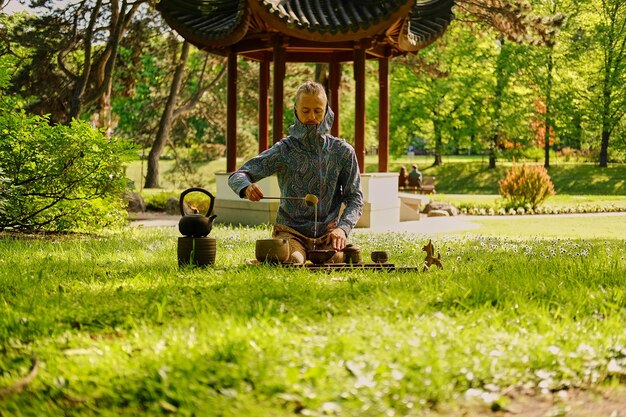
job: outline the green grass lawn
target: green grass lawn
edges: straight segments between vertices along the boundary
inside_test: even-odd
[[[389,172],[398,172],[401,165],[408,166],[417,161],[424,175],[434,175],[437,179],[437,192],[443,194],[498,195],[498,180],[504,178],[507,169],[511,166],[511,162],[498,162],[495,170],[488,169],[487,160],[479,157],[444,157],[444,166],[432,167],[432,157],[419,156],[413,159],[392,159],[389,164]],[[563,195],[626,196],[626,165],[613,165],[607,168],[602,168],[589,164],[562,164],[553,164],[549,171],[558,196]],[[222,172],[226,170],[226,160],[221,159],[197,165],[197,177],[202,179],[205,188],[212,192],[215,192],[215,172]],[[187,188],[183,183],[173,183],[168,178],[167,173],[173,165],[173,161],[160,161],[162,189],[167,190],[179,190]],[[137,190],[143,185],[142,174],[146,169],[144,161],[143,171],[141,161],[134,161],[127,167],[127,176],[135,183]],[[377,168],[377,157],[368,156],[366,160],[366,172],[375,172]],[[238,161],[239,165],[244,161]]]
[[[455,235],[437,237],[434,242],[445,267],[427,272],[317,272],[269,266],[243,266],[243,259],[253,257],[255,240],[269,236],[268,227],[236,228],[216,226],[213,231],[218,243],[216,266],[204,269],[178,269],[176,263],[176,229],[128,229],[98,237],[84,236],[16,239],[4,233],[0,238],[0,416],[156,415],[249,416],[326,415],[349,416],[436,416],[470,408],[488,416],[491,409],[507,408],[510,397],[580,388],[593,390],[620,383],[626,374],[626,332],[623,325],[626,311],[626,241],[622,238],[529,237],[505,233],[506,237]],[[353,239],[367,257],[372,250],[387,248],[395,265],[420,266],[425,256],[420,247],[428,240],[423,235],[355,233]],[[34,359],[38,364],[36,376],[18,392],[10,391],[28,372]]]
[[[424,175],[434,175],[437,180],[437,192],[447,194],[498,194],[498,181],[506,176],[506,171],[512,166],[512,162],[498,162],[495,170],[489,170],[487,160],[482,161],[474,157],[458,157],[454,158],[446,157],[442,166],[432,167],[432,158],[424,159],[424,163],[418,163]],[[573,195],[626,196],[626,164],[612,165],[607,168],[600,168],[592,164],[584,164],[562,163],[552,165],[548,172],[554,184],[557,195]],[[410,167],[412,161],[407,159],[392,160],[389,165],[389,172],[399,172],[401,166]],[[377,167],[375,159],[368,159],[365,166],[368,172],[375,171]]]
[[[154,193],[164,191],[172,191],[176,194],[192,185],[183,181],[179,176],[172,176],[172,170],[174,166],[174,161],[170,160],[163,160],[159,162],[160,177],[159,175],[161,189],[143,189],[147,167],[145,161],[136,160],[132,162],[127,166],[126,175],[132,182],[137,191],[141,190],[144,193]],[[193,179],[201,182],[201,184],[195,184],[203,187],[211,192],[215,192],[215,173],[226,171],[226,161],[224,157],[213,161],[195,165],[196,172]],[[179,181],[174,181],[175,177]]]
[[[390,160],[389,168],[390,172],[398,172],[401,165],[409,166],[416,161],[425,175],[434,175],[437,179],[437,194],[432,196],[433,200],[448,202],[460,208],[492,208],[497,211],[503,201],[498,195],[498,181],[505,177],[506,171],[512,164],[508,162],[499,162],[495,170],[488,169],[486,159],[479,157],[446,157],[441,167],[431,167],[432,156],[419,156],[410,160],[406,158]],[[611,211],[626,211],[626,165],[613,165],[605,169],[589,164],[554,163],[549,171],[557,194],[547,199],[543,206],[576,211],[594,211],[601,208]],[[181,191],[188,187],[191,183],[174,183],[170,181],[173,177],[167,174],[173,165],[173,161],[161,161],[161,189],[142,189],[142,195],[148,204],[157,208],[163,208],[168,197],[178,197]],[[226,163],[223,158],[207,163],[198,165],[193,184],[208,189],[211,193],[216,193],[215,172],[225,171]],[[139,190],[143,184],[142,173],[146,169],[139,160],[128,165],[127,175]],[[368,156],[366,160],[367,173],[377,171],[377,157]],[[203,199],[195,202],[197,206],[202,207]]]
[[[594,209],[604,208],[608,211],[626,211],[626,195],[570,195],[560,194],[548,198],[542,205],[543,208],[553,207],[553,208],[577,210],[582,207],[588,209],[585,211],[590,212]],[[490,207],[495,208],[502,204],[502,198],[498,195],[462,194],[446,194],[439,193],[429,196],[430,200],[435,201],[447,202],[459,208],[468,207],[488,208]]]
[[[590,216],[547,215],[543,216],[517,216],[514,220],[510,216],[504,217],[483,217],[471,221],[480,225],[478,229],[459,232],[457,234],[464,233],[470,235],[506,237],[529,239],[537,238],[548,239],[601,239],[605,238],[618,240],[626,238],[626,218],[622,215],[616,216],[594,215]]]

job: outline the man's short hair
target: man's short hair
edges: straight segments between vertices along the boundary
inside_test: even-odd
[[[414,165],[413,163],[412,168],[416,170],[418,169],[418,166],[415,164]]]
[[[324,97],[327,103],[328,101],[326,93],[323,85],[319,83],[312,81],[306,81],[299,86],[296,93],[295,99],[296,103],[297,103],[300,96],[304,94],[311,95],[320,95]]]

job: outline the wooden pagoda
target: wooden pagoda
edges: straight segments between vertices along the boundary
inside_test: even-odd
[[[355,87],[355,148],[361,172],[365,166],[365,59],[377,59],[379,64],[379,172],[387,172],[389,120],[389,59],[395,56],[419,51],[442,35],[453,18],[452,8],[455,0],[180,0],[161,0],[158,7],[166,22],[182,36],[200,49],[228,57],[228,89],[226,138],[227,144],[227,172],[236,171],[237,92],[237,55],[259,62],[259,152],[269,147],[269,108],[270,64],[273,64],[273,125],[272,130],[274,143],[283,137],[283,83],[287,62],[329,63],[329,100],[336,117],[332,132],[337,137],[341,118],[339,98],[339,85],[342,63],[352,62],[354,66]]]

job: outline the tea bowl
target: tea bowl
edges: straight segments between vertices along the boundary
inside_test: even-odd
[[[388,260],[388,255],[386,251],[372,251],[371,254],[371,258],[374,263],[386,263]]]
[[[289,240],[284,238],[271,238],[269,239],[260,239],[256,241],[255,254],[256,259],[260,262],[277,263],[288,262],[290,255]]]
[[[328,261],[335,255],[336,251],[334,250],[309,250],[307,253],[307,259],[311,260],[312,263],[319,265],[326,263]]]

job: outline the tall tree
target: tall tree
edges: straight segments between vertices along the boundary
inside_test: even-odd
[[[611,135],[622,119],[626,111],[626,92],[624,88],[626,81],[626,2],[622,0],[600,0],[596,7],[601,18],[596,27],[595,39],[602,55],[600,88],[601,118],[601,143],[599,161],[599,167],[607,167],[609,160],[608,152]]]
[[[158,130],[150,151],[148,157],[147,173],[145,183],[145,188],[159,188],[159,161],[162,151],[169,136],[174,116],[174,112],[178,96],[183,79],[184,70],[187,62],[190,46],[189,41],[184,41],[182,45],[180,57],[176,66],[170,89],[170,93],[161,117]]]
[[[509,65],[510,49],[501,36],[496,42],[498,46],[498,51],[494,73],[494,77],[496,82],[493,96],[491,140],[489,158],[489,169],[496,169],[497,151],[499,146],[501,126],[501,115],[504,92],[512,74],[513,67]]]
[[[550,157],[551,143],[557,139],[553,136],[556,132],[555,97],[555,79],[558,61],[563,59],[562,46],[557,49],[557,45],[564,36],[560,36],[566,20],[565,11],[569,15],[574,15],[578,13],[577,0],[535,0],[535,9],[552,16],[553,24],[545,28],[541,35],[539,47],[529,53],[528,57],[538,59],[538,67],[527,72],[533,83],[540,88],[543,114],[543,126],[539,129],[543,132],[544,158],[544,167],[549,168],[550,164]]]
[[[225,65],[222,65],[220,70],[217,74],[214,79],[209,82],[205,83],[204,78],[206,73],[209,60],[208,54],[205,54],[204,64],[194,93],[187,101],[177,106],[180,91],[184,81],[185,72],[189,55],[190,46],[189,42],[185,41],[182,44],[180,56],[176,65],[170,88],[170,92],[161,117],[157,133],[148,156],[148,160],[147,173],[145,181],[145,188],[159,188],[159,172],[158,163],[163,149],[169,138],[172,127],[176,120],[188,113],[199,103],[202,96],[209,90],[213,88],[219,83],[225,72]]]
[[[111,113],[111,98],[114,74],[118,50],[132,20],[146,0],[84,0],[75,3],[51,0],[44,0],[32,4],[44,8],[45,12],[24,20],[22,25],[10,36],[11,41],[32,47],[33,53],[30,61],[13,80],[14,90],[24,96],[36,98],[28,108],[37,113],[48,113],[52,115],[52,121],[69,123],[73,118],[79,118],[86,108],[94,105],[97,110],[92,122],[110,133],[114,124]]]
[[[496,80],[493,101],[493,107],[492,144],[490,148],[489,167],[493,169],[496,165],[496,154],[500,138],[502,97],[509,82],[510,73],[506,70],[509,66],[507,60],[508,46],[506,41],[536,45],[553,43],[552,39],[556,30],[563,22],[564,16],[560,14],[546,15],[542,16],[534,13],[531,4],[524,0],[459,0],[458,4],[460,9],[467,13],[470,19],[475,19],[497,30],[497,42],[500,46],[496,59],[494,74]]]
[[[445,151],[471,147],[479,125],[484,122],[484,105],[475,105],[481,102],[487,87],[489,75],[488,70],[491,44],[482,34],[474,32],[469,28],[455,23],[448,30],[446,36],[424,50],[417,56],[409,56],[395,61],[392,66],[392,81],[391,86],[392,96],[398,99],[391,101],[392,110],[390,115],[393,127],[391,148],[397,153],[406,149],[417,138],[423,138],[434,153],[433,166],[442,165]]]

